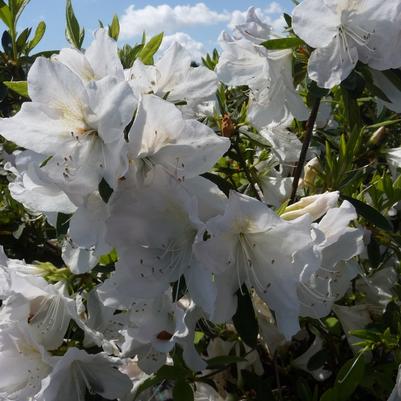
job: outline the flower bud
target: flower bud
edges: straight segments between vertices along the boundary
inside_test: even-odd
[[[308,213],[311,217],[313,221],[318,219],[324,215],[329,209],[335,207],[337,203],[339,195],[338,191],[333,192],[327,192],[323,194],[315,195],[310,196],[302,198],[300,201],[286,207],[283,213],[280,217],[286,220],[293,220],[304,215]]]
[[[314,182],[316,178],[317,174],[317,170],[319,169],[320,165],[319,159],[316,157],[312,159],[304,166],[304,176],[303,183],[304,187],[310,188],[314,186]]]
[[[235,127],[233,123],[229,114],[227,113],[225,113],[221,121],[221,131],[223,136],[227,138],[229,138],[233,136],[235,132]]]

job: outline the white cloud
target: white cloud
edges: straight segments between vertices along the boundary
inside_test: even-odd
[[[268,24],[272,26],[273,30],[278,33],[282,31],[285,25],[285,21],[282,15],[283,11],[282,7],[276,2],[272,2],[265,8],[256,8],[256,13],[261,20]],[[234,29],[236,25],[245,23],[246,19],[247,11],[235,10],[231,12],[231,17],[228,23],[228,27],[231,29]]]
[[[144,31],[150,34],[163,31],[168,34],[172,34],[181,29],[188,27],[212,25],[228,21],[230,18],[230,13],[226,12],[221,13],[211,10],[203,3],[198,3],[194,5],[179,5],[172,7],[166,4],[155,6],[147,6],[141,9],[137,9],[132,5],[127,8],[120,20],[121,30],[121,37],[127,39],[139,35]]]
[[[194,61],[198,61],[199,62],[206,52],[204,44],[195,40],[189,35],[185,33],[181,32],[176,33],[171,35],[166,35],[163,40],[162,44],[160,48],[162,54],[173,42],[177,42],[183,46],[192,56]]]

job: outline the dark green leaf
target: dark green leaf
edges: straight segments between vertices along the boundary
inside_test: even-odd
[[[192,387],[186,382],[182,380],[181,381],[177,381],[173,389],[173,400],[176,401],[193,401],[194,399],[194,395]]]
[[[160,33],[149,40],[138,54],[138,58],[145,64],[148,65],[153,64],[153,57],[159,48],[162,42],[164,34]]]
[[[342,195],[342,199],[349,201],[355,208],[358,214],[364,218],[377,227],[382,229],[386,231],[392,231],[393,228],[390,222],[378,211],[372,207],[356,199],[346,196]]]
[[[136,390],[134,400],[136,400],[140,395],[141,394],[148,389],[149,389],[157,385],[163,381],[166,380],[155,375],[154,375],[152,376],[151,376],[141,383]]]
[[[31,28],[25,28],[18,37],[16,43],[18,51],[22,51],[27,45],[27,41],[31,32]]]
[[[222,192],[228,197],[229,195],[230,190],[234,190],[236,188],[233,188],[231,184],[218,175],[211,173],[208,172],[201,175],[205,178],[217,185]]]
[[[158,378],[169,380],[181,380],[186,377],[189,377],[191,373],[189,370],[184,368],[180,366],[176,366],[164,365],[158,370],[156,374]]]
[[[289,38],[272,39],[261,43],[261,45],[268,49],[269,50],[279,50],[293,48],[298,47],[304,45],[304,42],[300,39],[296,37],[287,37]]]
[[[244,358],[236,356],[226,355],[228,356],[218,356],[207,360],[207,368],[210,369],[215,369],[220,368],[236,363],[244,362],[245,360]]]
[[[271,148],[271,143],[261,135],[259,134],[257,134],[249,130],[241,130],[240,132],[246,136],[253,142],[260,146],[264,147]]]
[[[356,389],[362,380],[364,376],[365,370],[365,364],[363,354],[362,352],[355,357],[345,363],[340,370],[337,376],[336,381],[336,386],[338,389],[338,401],[345,401],[349,399]]]
[[[241,289],[237,291],[238,303],[237,310],[233,318],[233,322],[236,329],[238,333],[244,342],[246,344],[252,348],[255,348],[257,344],[257,338],[259,329],[252,302],[250,295],[245,285]]]

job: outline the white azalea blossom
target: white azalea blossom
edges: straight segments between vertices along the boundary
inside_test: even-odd
[[[92,355],[76,348],[70,348],[63,357],[54,357],[53,369],[49,375],[42,381],[42,390],[35,396],[35,401],[57,401],[61,399],[68,399],[80,401],[85,401],[87,392],[92,395],[97,394],[108,400],[113,400],[123,396],[131,390],[132,385],[131,380],[117,369],[114,367],[119,364],[114,360],[101,353]]]
[[[27,324],[15,322],[16,323],[0,324],[0,367],[2,372],[0,380],[0,398],[4,400],[17,401],[33,401],[35,395],[41,390],[41,381],[51,372],[52,368],[49,361],[51,356],[45,352],[44,348],[35,341],[31,334]]]
[[[317,82],[320,87],[331,88],[346,79],[359,61],[363,62],[378,70],[383,70],[401,67],[400,44],[399,37],[401,33],[401,2],[397,0],[383,2],[379,0],[360,1],[348,0],[334,0],[329,2],[317,0],[303,0],[294,10],[292,24],[295,33],[310,46],[315,48],[309,60],[308,67],[309,77]],[[394,50],[388,51],[389,47]]]
[[[170,174],[180,180],[196,176],[209,170],[229,147],[229,139],[218,137],[209,127],[195,120],[185,120],[180,110],[170,103],[152,95],[144,95],[141,100],[137,112],[136,117],[129,134],[129,156],[142,162],[145,171],[156,165],[160,165]]]
[[[3,136],[19,145],[36,152],[51,157],[42,168],[48,178],[71,197],[73,201],[78,201],[96,189],[103,177],[111,187],[115,187],[118,179],[125,173],[127,167],[126,144],[124,140],[123,131],[133,117],[134,101],[129,85],[125,82],[119,82],[113,77],[108,76],[98,81],[91,81],[86,85],[66,66],[58,62],[39,57],[35,62],[28,74],[28,86],[32,102],[23,104],[20,112],[14,117],[0,120],[0,131]]]
[[[297,332],[299,327],[298,318],[300,307],[297,295],[297,287],[302,276],[307,277],[318,268],[319,259],[313,250],[310,229],[310,222],[308,217],[289,223],[281,219],[270,209],[262,203],[254,199],[231,191],[229,200],[224,215],[213,218],[208,221],[206,228],[210,238],[204,237],[198,238],[196,246],[196,254],[206,267],[215,273],[217,278],[220,274],[226,274],[222,285],[230,286],[228,290],[233,298],[236,291],[245,283],[249,286],[254,288],[257,293],[275,312],[278,326],[288,339]],[[231,278],[227,283],[228,273]],[[233,285],[235,279],[237,285]]]
[[[153,183],[145,188],[137,187],[131,191],[123,190],[111,199],[111,217],[108,223],[108,241],[115,246],[119,254],[119,260],[116,266],[116,271],[99,289],[100,295],[107,305],[128,307],[135,297],[146,298],[160,295],[169,287],[170,283],[179,280],[183,274],[191,297],[210,314],[213,308],[215,290],[211,275],[197,260],[193,255],[192,246],[197,233],[204,225],[203,221],[219,213],[224,208],[224,195],[210,182],[200,177],[189,179],[181,184],[159,171]],[[135,231],[129,228],[136,227]]]
[[[113,77],[120,81],[125,80],[124,70],[118,55],[117,43],[109,35],[108,30],[104,28],[99,28],[94,35],[94,39],[89,47],[83,52],[74,48],[65,48],[61,50],[59,54],[53,56],[53,59],[62,63],[81,78],[85,83],[93,80],[99,80],[106,77]]]
[[[217,89],[217,78],[215,73],[204,66],[192,67],[191,64],[192,58],[189,52],[177,42],[174,42],[164,53],[162,57],[156,61],[155,65],[144,65],[138,58],[134,63],[133,67],[126,72],[126,76],[136,96],[139,98],[143,95],[152,93],[173,103],[185,103],[184,110],[191,114],[196,106],[204,101],[212,99]]]

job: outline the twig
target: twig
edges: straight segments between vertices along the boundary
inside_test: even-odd
[[[294,178],[292,188],[292,192],[289,204],[293,204],[295,200],[300,178],[302,173],[305,162],[308,149],[312,138],[313,130],[316,120],[318,112],[320,106],[321,98],[316,98],[314,102],[310,116],[307,123],[307,130],[304,139],[299,159],[294,174]]]

